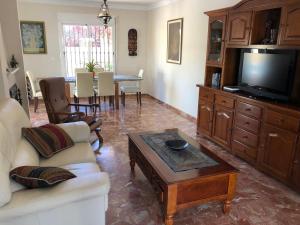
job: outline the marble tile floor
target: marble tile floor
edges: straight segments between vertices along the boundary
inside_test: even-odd
[[[102,169],[109,173],[111,181],[111,190],[109,196],[109,207],[107,213],[106,225],[163,225],[161,209],[154,192],[149,183],[140,170],[136,166],[136,177],[132,178],[130,171],[129,162],[127,140],[127,133],[132,132],[152,130],[160,130],[170,128],[179,128],[183,131],[211,149],[218,155],[240,170],[238,178],[236,197],[233,202],[231,211],[228,215],[224,215],[222,211],[222,204],[216,202],[203,205],[182,211],[177,214],[174,219],[174,225],[300,225],[300,194],[296,193],[282,184],[256,170],[246,163],[226,152],[225,150],[202,137],[197,137],[196,132],[196,124],[175,112],[165,105],[147,96],[143,96],[143,103],[142,107],[137,106],[135,98],[131,97],[126,98],[126,108],[121,107],[120,111],[114,111],[107,108],[99,114],[103,120],[102,133],[105,141],[104,145],[101,149],[101,155],[97,155],[97,161]],[[30,106],[32,125],[37,126],[48,122],[44,105],[40,104],[37,113],[33,113],[33,107]],[[102,105],[102,109],[106,108]]]

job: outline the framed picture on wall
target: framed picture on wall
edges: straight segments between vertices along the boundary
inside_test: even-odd
[[[44,22],[34,21],[21,21],[20,24],[21,34],[23,49],[23,53],[26,54],[46,54],[47,52],[46,39],[45,30],[45,26]]]
[[[167,62],[170,63],[181,64],[182,54],[183,26],[183,18],[178,18],[180,19],[170,20],[168,21],[167,26]]]

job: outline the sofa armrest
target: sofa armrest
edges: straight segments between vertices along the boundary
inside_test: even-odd
[[[80,121],[81,122],[66,123],[58,124],[59,128],[60,127],[67,132],[75,143],[82,142],[89,142],[90,140],[90,129],[86,122]]]
[[[107,173],[99,172],[95,172],[84,176],[80,176],[76,178],[69,180],[51,188],[33,189],[28,189],[17,192],[14,193],[10,202],[6,205],[0,208],[0,225],[1,221],[8,220],[17,217],[19,217],[33,213],[41,212],[60,207],[64,205],[89,199],[102,196],[107,197],[110,187],[109,177]]]

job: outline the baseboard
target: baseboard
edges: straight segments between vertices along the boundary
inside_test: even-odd
[[[194,117],[174,107],[156,98],[149,94],[143,94],[151,98],[156,101],[160,104],[161,104],[165,106],[169,109],[181,116],[187,119],[192,122],[196,123],[197,121],[198,120]]]

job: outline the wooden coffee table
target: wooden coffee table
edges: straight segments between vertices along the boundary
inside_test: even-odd
[[[178,132],[181,136],[192,145],[196,147],[206,155],[217,162],[219,164],[215,166],[181,172],[174,172],[146,142],[142,138],[140,135],[152,133],[161,133],[159,132],[135,133],[129,134],[129,151],[131,171],[134,175],[134,169],[136,162],[142,171],[154,188],[159,197],[159,199],[163,206],[165,225],[173,225],[173,217],[176,212],[183,209],[212,201],[221,201],[224,205],[223,209],[224,213],[229,212],[232,200],[234,197],[238,170],[223,160],[188,136],[179,131]]]

